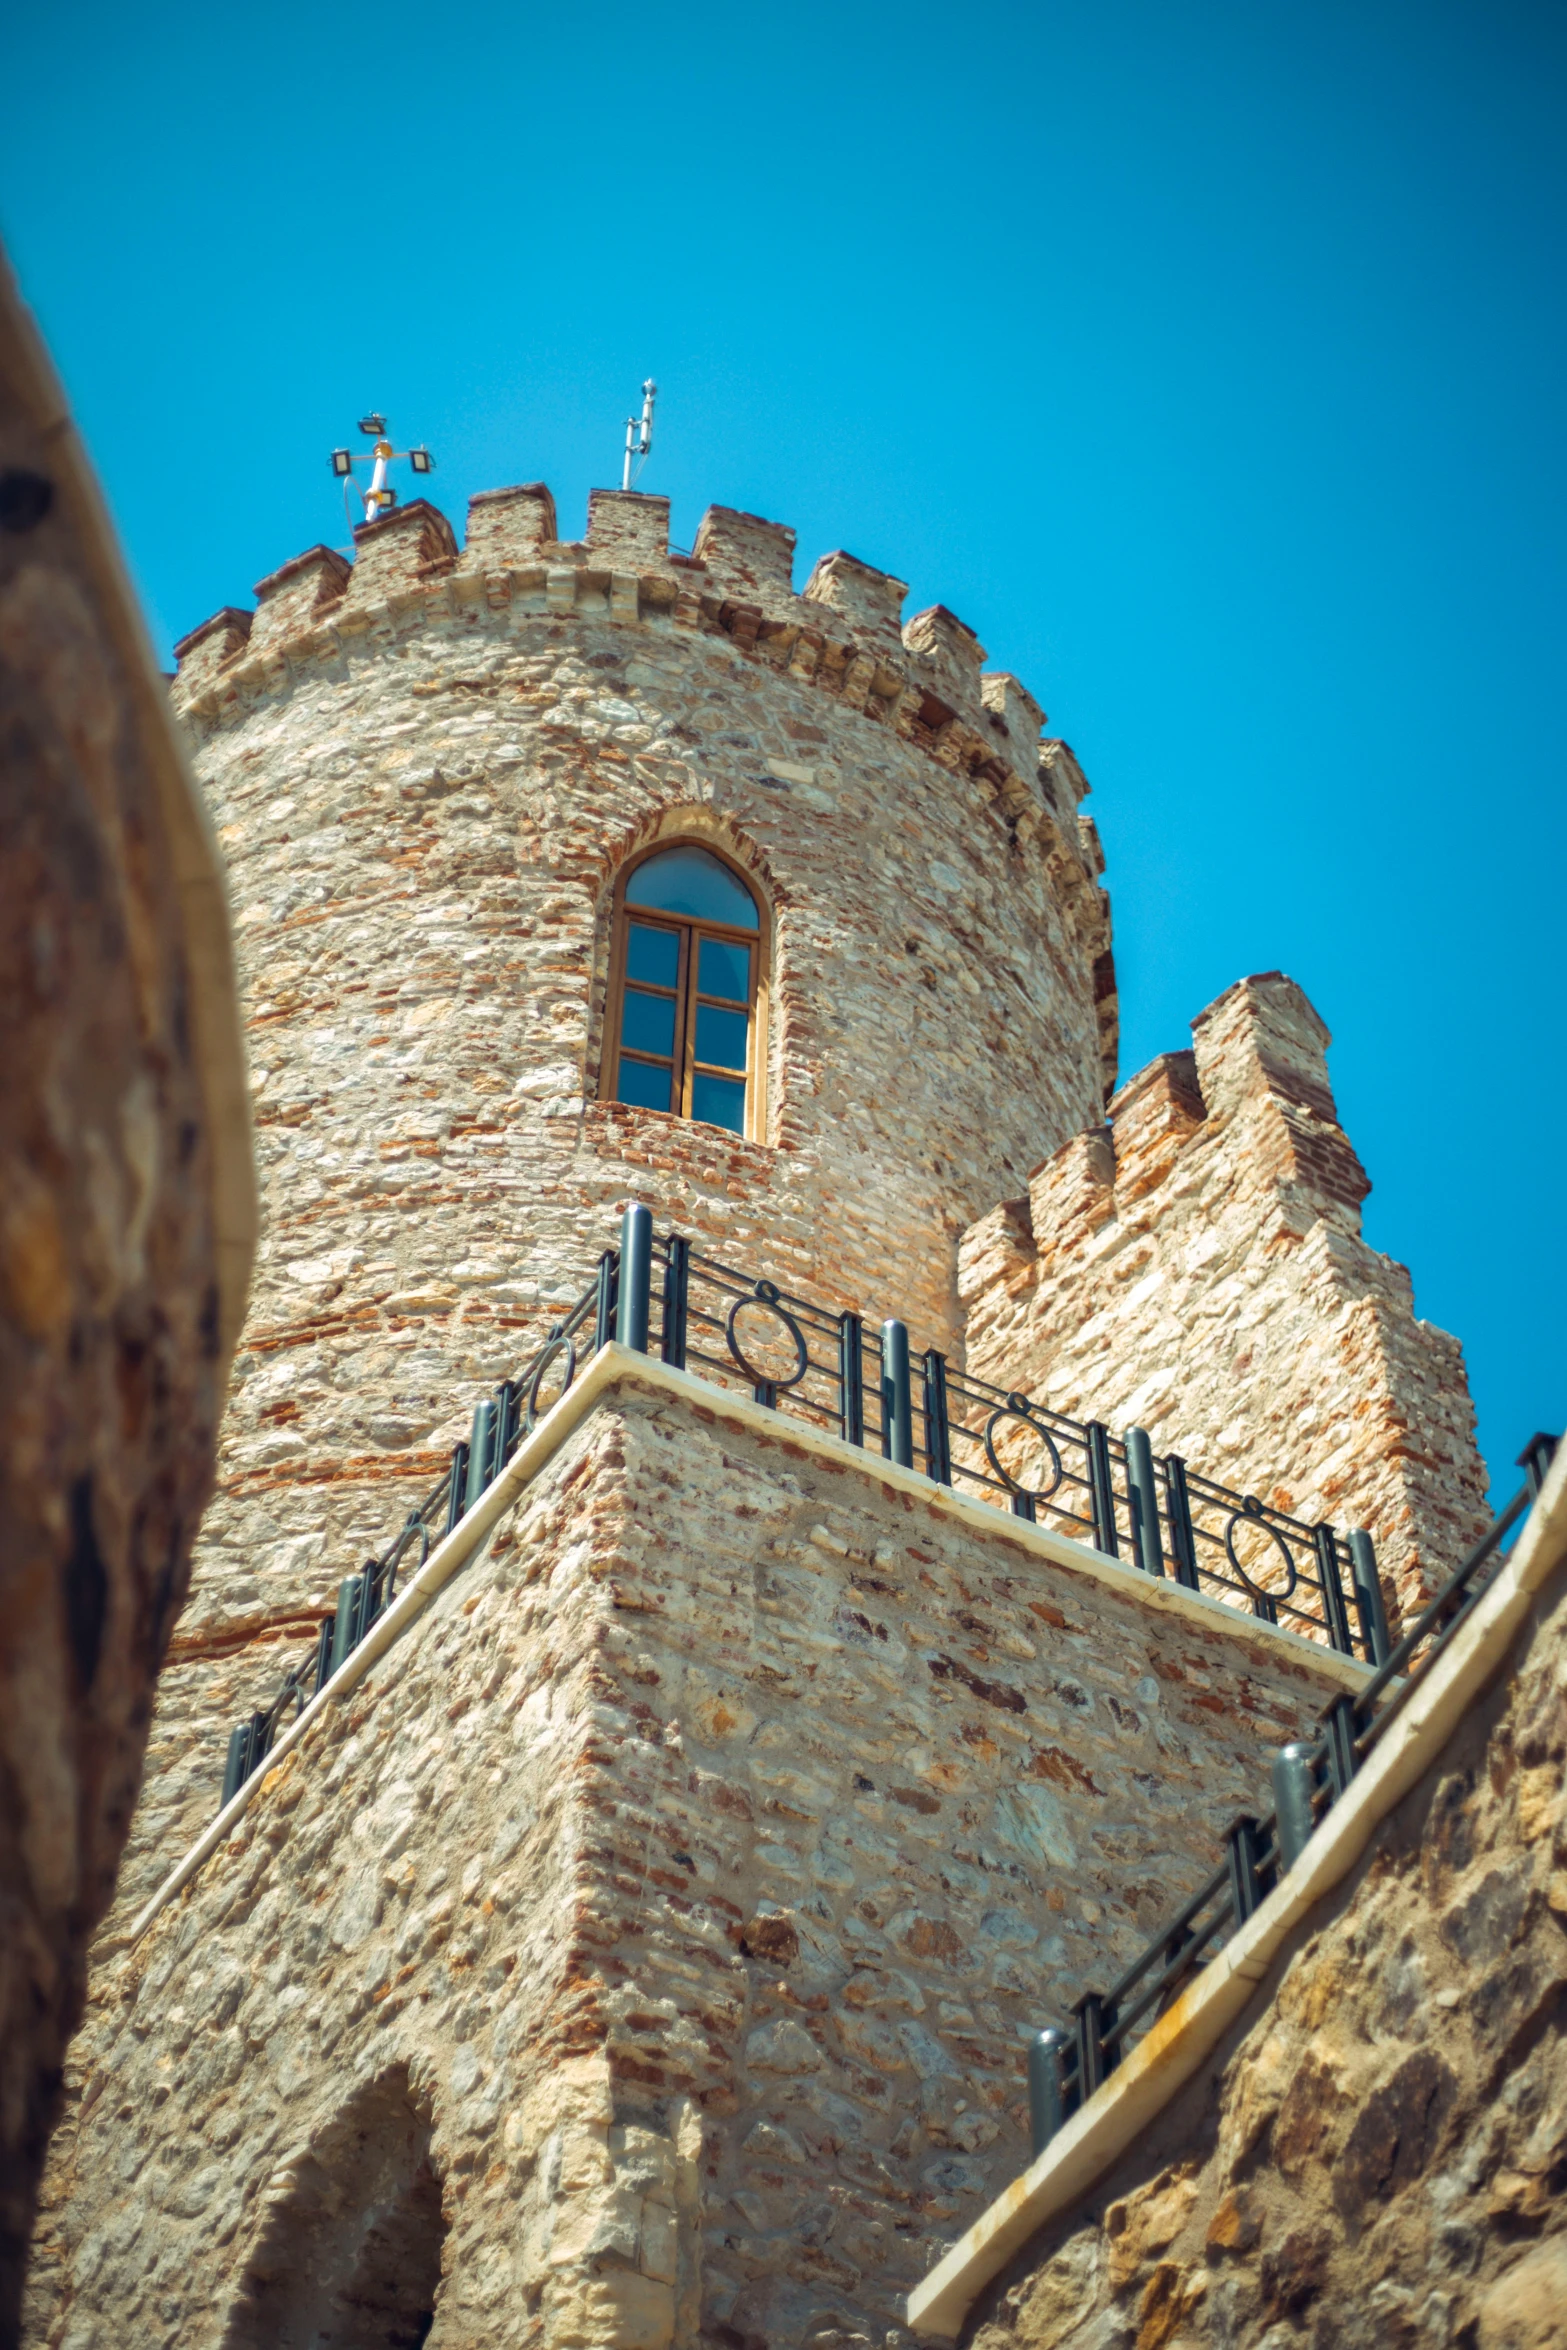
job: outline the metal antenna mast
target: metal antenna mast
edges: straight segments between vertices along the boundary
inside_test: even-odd
[[[622,491],[628,491],[632,488],[634,460],[638,471],[650,452],[652,445],[654,404],[657,392],[656,382],[650,378],[643,383],[643,405],[640,420],[634,415],[626,420]]]
[[[372,470],[369,487],[355,492],[363,503],[363,522],[372,522],[397,504],[397,493],[388,483],[388,467],[392,462],[406,459],[415,474],[427,474],[435,470],[435,461],[423,443],[405,452],[396,451],[387,435],[386,418],[378,412],[371,412],[360,420],[357,429],[375,444],[369,455],[356,456],[346,447],[332,451],[330,461],[333,475],[343,481],[345,510],[347,512],[354,465],[370,463]]]

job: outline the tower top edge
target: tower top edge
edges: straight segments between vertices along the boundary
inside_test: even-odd
[[[462,545],[445,514],[421,497],[354,529],[353,559],[322,544],[304,549],[257,583],[254,611],[227,604],[178,642],[176,691],[183,705],[206,700],[223,673],[264,657],[294,656],[326,628],[356,634],[390,604],[400,617],[419,605],[481,600],[484,580],[502,593],[542,587],[549,610],[602,606],[618,619],[697,604],[744,646],[781,628],[834,647],[839,659],[893,669],[922,692],[927,729],[961,716],[997,738],[997,754],[1032,780],[1040,763],[1045,711],[1010,672],[985,673],[987,654],[974,631],[941,603],[902,619],[908,583],[843,549],[820,555],[799,591],[794,587],[795,530],[763,517],[716,503],[706,509],[689,552],[670,543],[668,496],[604,489],[589,491],[587,529],[579,542],[559,539],[555,501],[546,483],[535,482],[485,489],[470,498]],[[635,601],[611,592],[615,581],[638,584]],[[569,599],[560,574],[579,576]]]

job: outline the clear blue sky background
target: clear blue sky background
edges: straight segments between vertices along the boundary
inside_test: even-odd
[[[713,500],[795,524],[802,565],[840,544],[954,607],[1041,696],[1091,776],[1114,891],[1126,1072],[1185,1039],[1188,1020],[1241,972],[1286,968],[1329,1021],[1340,1110],[1374,1181],[1368,1236],[1413,1267],[1419,1310],[1462,1337],[1497,1482],[1529,1432],[1567,1416],[1562,1213],[1564,451],[1567,9],[1506,0],[1098,1],[719,8],[343,5],[122,9],[58,0],[10,23],[0,222],[75,402],[163,647],[307,543],[345,536],[324,455],[371,403],[439,456],[434,493],[458,523],[473,490],[543,476],[575,534],[590,485],[616,482],[621,419],[648,371],[662,384],[659,446],[641,486],[671,493],[681,543]]]

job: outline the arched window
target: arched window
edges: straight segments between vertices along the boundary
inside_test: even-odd
[[[726,861],[705,846],[684,842],[654,851],[631,869],[618,892],[604,1091],[613,1100],[675,1114],[753,1136],[761,1130],[758,998],[764,937],[761,910],[749,887]]]

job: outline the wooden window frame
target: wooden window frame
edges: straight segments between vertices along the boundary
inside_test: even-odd
[[[621,1108],[641,1107],[618,1102],[629,926],[634,921],[680,934],[674,1065],[679,1074],[678,1108],[651,1113],[699,1124],[691,1115],[692,1082],[699,1069],[694,1052],[700,938],[707,936],[749,947],[752,957],[743,1139],[764,1141],[767,1123],[766,1078],[770,951],[770,908],[753,878],[718,845],[699,836],[679,835],[657,840],[623,868],[616,880],[611,909],[611,949],[605,1011],[600,1098]],[[728,867],[757,908],[757,927],[750,929],[626,904],[627,887],[642,864],[681,846],[700,848]],[[734,1072],[701,1063],[715,1075],[732,1077]],[[733,1134],[733,1128],[714,1127],[712,1131]],[[736,999],[709,999],[730,1004]]]

